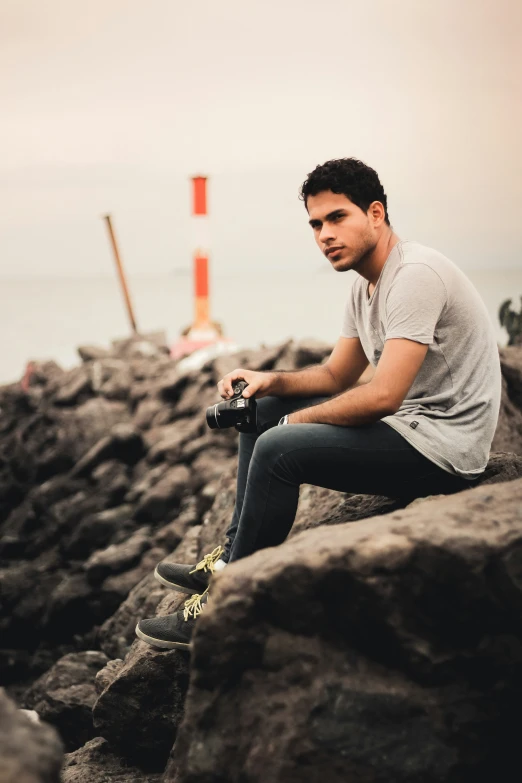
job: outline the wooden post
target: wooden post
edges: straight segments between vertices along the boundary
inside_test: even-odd
[[[112,225],[110,213],[104,216],[107,223],[110,238],[113,251],[118,274],[125,302],[127,311],[133,332],[138,335],[138,330],[131,300],[122,263]]]

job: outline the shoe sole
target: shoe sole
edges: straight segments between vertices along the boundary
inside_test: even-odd
[[[155,579],[163,585],[171,589],[190,595],[197,593],[201,586],[192,588],[185,587],[171,582],[165,579],[158,571],[156,566],[154,573]]]
[[[174,649],[189,650],[191,644],[180,642],[175,642],[157,639],[146,634],[140,629],[138,624],[135,629],[135,632],[138,638],[152,646],[158,647],[164,649]]]

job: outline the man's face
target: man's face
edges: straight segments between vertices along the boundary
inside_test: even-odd
[[[314,237],[321,251],[328,259],[336,271],[344,271],[356,268],[361,260],[377,245],[377,236],[374,227],[367,214],[343,194],[337,194],[330,191],[323,191],[314,196],[308,196],[307,207],[309,215],[309,222],[314,232]]]

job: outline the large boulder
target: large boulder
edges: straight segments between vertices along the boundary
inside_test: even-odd
[[[189,493],[191,485],[190,470],[184,465],[177,465],[170,468],[162,474],[158,481],[143,494],[137,504],[136,511],[136,519],[158,521],[165,519],[167,515],[171,514],[179,509],[183,497]]]
[[[159,771],[163,769],[176,735],[177,728],[181,722],[189,674],[189,655],[181,651],[160,651],[140,641],[135,641],[121,666],[99,697],[93,708],[94,726],[111,744],[120,753],[130,760],[154,771]],[[157,614],[162,615],[174,612],[181,608],[187,597],[179,593],[173,593],[161,601]]]
[[[522,478],[510,482],[478,487],[450,497],[417,500],[408,508],[375,518],[304,532],[278,548],[261,551],[228,567],[215,579],[214,598],[198,621],[194,639],[190,687],[183,721],[164,783],[206,783],[211,780],[272,783],[371,781],[375,783],[438,783],[518,779],[518,716],[522,677]]]
[[[110,575],[119,573],[137,565],[143,553],[150,548],[150,529],[147,525],[138,530],[126,540],[118,544],[113,544],[105,548],[95,551],[88,559],[84,565],[88,580],[91,584],[99,584]]]
[[[210,431],[205,424],[205,407],[219,400],[215,383],[234,367],[290,370],[324,361],[332,347],[313,340],[293,341],[212,359],[196,371],[171,360],[159,339],[134,338],[114,344],[109,350],[82,349],[83,366],[65,371],[52,362],[32,362],[22,383],[0,389],[0,615],[0,671],[17,694],[66,654],[100,647],[114,660],[97,675],[99,729],[116,746],[130,748],[150,766],[150,759],[165,758],[182,716],[183,689],[187,674],[178,654],[153,651],[135,640],[134,629],[137,619],[175,610],[180,597],[163,589],[152,576],[155,563],[165,557],[192,563],[223,541],[235,503],[237,431]],[[521,372],[522,349],[501,349],[504,388],[501,415],[495,438],[493,455],[482,479],[484,483],[513,479],[521,474],[522,439]],[[393,499],[341,493],[306,485],[301,488],[299,507],[290,539],[298,538],[303,531],[320,525],[327,536],[331,526],[377,516],[381,518],[404,505]],[[74,721],[62,729],[69,744]],[[150,705],[147,700],[147,682],[156,696]],[[49,683],[48,696],[61,689]],[[67,711],[66,692],[59,710]],[[108,756],[106,769],[114,770]]]
[[[96,698],[95,679],[97,672],[109,662],[103,652],[95,651],[86,651],[78,653],[71,653],[63,657],[31,686],[24,697],[23,706],[36,711],[41,719],[55,726],[59,731],[67,750],[74,750],[93,737],[92,708]]]
[[[133,465],[143,456],[144,446],[141,433],[131,425],[123,423],[114,426],[109,433],[103,436],[75,465],[71,475],[76,476],[88,475],[98,465],[108,460],[119,460]]]
[[[104,649],[112,655],[122,656],[129,650],[121,664],[110,666],[110,671],[98,673],[101,692],[93,711],[95,728],[122,754],[133,762],[154,770],[163,769],[183,715],[183,708],[189,673],[189,655],[179,650],[161,651],[135,639],[134,627],[140,618],[170,614],[180,609],[188,596],[162,587],[150,574],[134,589],[115,615],[101,628],[101,642]],[[167,559],[171,562],[195,562],[199,527],[192,527],[179,546]]]
[[[60,783],[60,773],[63,757],[62,745],[55,730],[51,727],[42,723],[22,710],[18,710],[12,701],[5,694],[0,688],[0,783]]]
[[[97,737],[89,742],[83,747],[65,756],[61,783],[160,783],[162,776],[159,772],[155,774],[130,765],[123,759],[113,752],[105,738]]]

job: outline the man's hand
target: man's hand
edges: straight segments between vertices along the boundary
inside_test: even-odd
[[[233,396],[233,385],[236,380],[241,379],[245,381],[248,385],[243,394],[244,397],[250,397],[254,396],[258,399],[267,396],[273,392],[272,388],[275,378],[275,374],[270,372],[258,372],[239,368],[224,376],[218,383],[218,390],[221,397],[225,399]]]

